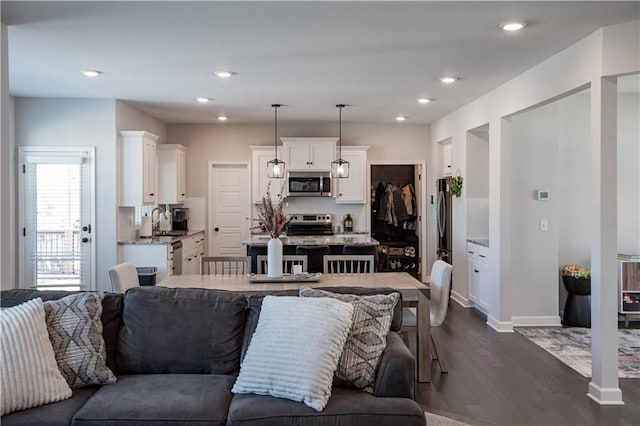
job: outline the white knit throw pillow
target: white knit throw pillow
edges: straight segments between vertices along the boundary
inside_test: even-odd
[[[1,415],[16,411],[66,399],[72,397],[72,391],[59,370],[47,329],[43,304],[41,298],[36,298],[15,307],[3,309],[0,315],[1,329],[1,354],[2,358],[1,367]]]
[[[318,411],[324,409],[330,397],[334,373],[351,327],[353,308],[351,304],[328,298],[310,298],[266,296],[263,301],[259,320],[242,363],[239,375],[232,390],[233,393],[250,393],[273,396],[302,402]]]

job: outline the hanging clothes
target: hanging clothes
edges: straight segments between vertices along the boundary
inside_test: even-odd
[[[412,184],[410,183],[402,187],[402,195],[404,202],[406,211],[409,216],[416,216],[416,207],[415,192]]]

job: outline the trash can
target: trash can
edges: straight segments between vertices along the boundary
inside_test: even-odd
[[[156,286],[156,281],[157,267],[136,267],[137,272],[140,286]]]

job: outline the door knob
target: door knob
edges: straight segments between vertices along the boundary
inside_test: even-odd
[[[218,226],[217,228],[216,226],[214,229],[215,232],[218,232],[219,230]]]
[[[85,237],[80,240],[84,243],[85,243],[89,242],[89,238]]]

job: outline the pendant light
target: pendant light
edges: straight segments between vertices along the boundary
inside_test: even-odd
[[[339,110],[339,139],[338,137],[339,146],[338,159],[331,163],[331,169],[332,177],[337,178],[349,178],[349,162],[342,159],[341,150],[341,140],[342,142],[341,133],[341,115],[342,109],[346,106],[343,104],[337,104],[336,106]]]
[[[275,158],[267,163],[268,178],[273,178],[280,179],[284,178],[285,162],[278,159],[277,150],[278,133],[277,132],[277,109],[282,105],[278,104],[274,104],[270,105],[274,108],[275,116],[275,127],[274,148],[274,152]]]

